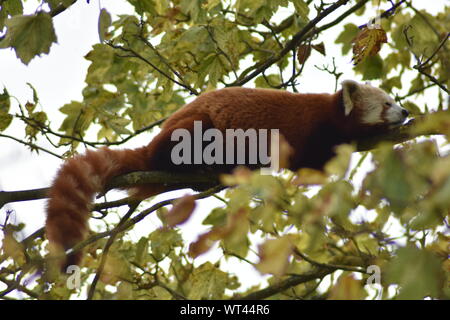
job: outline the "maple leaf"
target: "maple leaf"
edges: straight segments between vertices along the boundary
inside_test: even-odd
[[[353,48],[353,53],[354,55],[352,61],[354,61],[354,65],[358,64],[367,57],[376,55],[380,51],[382,43],[387,43],[387,37],[386,33],[382,28],[378,26],[379,27],[364,28],[360,31],[352,42],[354,43]]]

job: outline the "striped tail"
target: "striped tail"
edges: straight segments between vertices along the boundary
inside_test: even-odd
[[[50,244],[51,256],[58,257],[76,244],[85,239],[88,233],[88,221],[93,204],[94,196],[98,193],[103,191],[106,184],[113,177],[135,171],[146,170],[146,147],[132,150],[113,150],[106,148],[94,151],[89,151],[85,154],[76,156],[66,161],[59,171],[49,191],[49,199],[47,207],[46,234]],[[64,271],[68,265],[78,265],[81,261],[83,252],[79,251],[57,261]]]

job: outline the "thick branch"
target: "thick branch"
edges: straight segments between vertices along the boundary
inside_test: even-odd
[[[196,186],[205,187],[218,184],[218,176],[213,174],[183,173],[175,173],[156,171],[151,172],[136,172],[120,176],[113,178],[109,184],[105,188],[105,192],[113,189],[130,187],[135,185],[155,183],[167,185],[169,189],[174,190]],[[42,188],[40,189],[36,189],[20,191],[0,191],[0,208],[9,203],[14,202],[36,200],[47,198],[48,194],[49,188]]]
[[[444,134],[435,130],[426,131],[428,132],[423,131],[419,133],[413,132],[412,133],[411,129],[416,122],[424,121],[425,116],[420,116],[416,118],[411,120],[404,125],[392,130],[388,133],[374,136],[363,139],[357,141],[356,148],[357,152],[369,151],[377,147],[378,144],[382,142],[390,142],[396,144],[408,141],[416,138],[421,136],[436,135],[441,135]],[[448,111],[441,111],[434,113],[437,114],[441,113],[444,114],[448,114]]]
[[[103,250],[101,259],[100,264],[95,275],[88,292],[88,300],[92,300],[94,295],[96,286],[104,269],[108,255],[109,250],[114,242],[115,239],[119,231],[115,231],[129,219],[139,204],[139,202],[135,202],[130,206],[128,211],[126,215],[122,217],[120,221],[114,229],[109,238]]]

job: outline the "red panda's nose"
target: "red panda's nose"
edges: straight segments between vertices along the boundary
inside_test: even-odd
[[[405,118],[408,117],[409,113],[406,109],[403,109],[402,112],[402,114]]]

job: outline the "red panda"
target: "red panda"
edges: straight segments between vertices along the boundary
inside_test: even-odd
[[[280,90],[233,87],[212,91],[202,94],[169,117],[163,124],[161,132],[146,146],[131,150],[112,150],[106,147],[96,151],[89,151],[66,161],[59,171],[50,189],[47,209],[46,232],[51,251],[62,252],[69,249],[84,239],[88,231],[88,220],[95,194],[102,191],[106,183],[113,177],[135,171],[162,171],[166,170],[191,171],[196,169],[191,165],[176,166],[171,160],[171,150],[174,146],[171,134],[177,129],[194,130],[194,121],[201,121],[202,129],[215,128],[221,131],[228,129],[278,129],[294,151],[290,159],[290,169],[294,170],[304,167],[319,169],[334,155],[333,150],[336,145],[385,131],[402,124],[408,115],[407,111],[396,104],[383,90],[346,79],[342,84],[342,89],[333,94],[310,94],[292,93]],[[144,198],[167,191],[163,185],[145,185],[132,187],[132,193],[135,197]],[[79,264],[82,256],[80,252],[68,255],[62,266]]]

